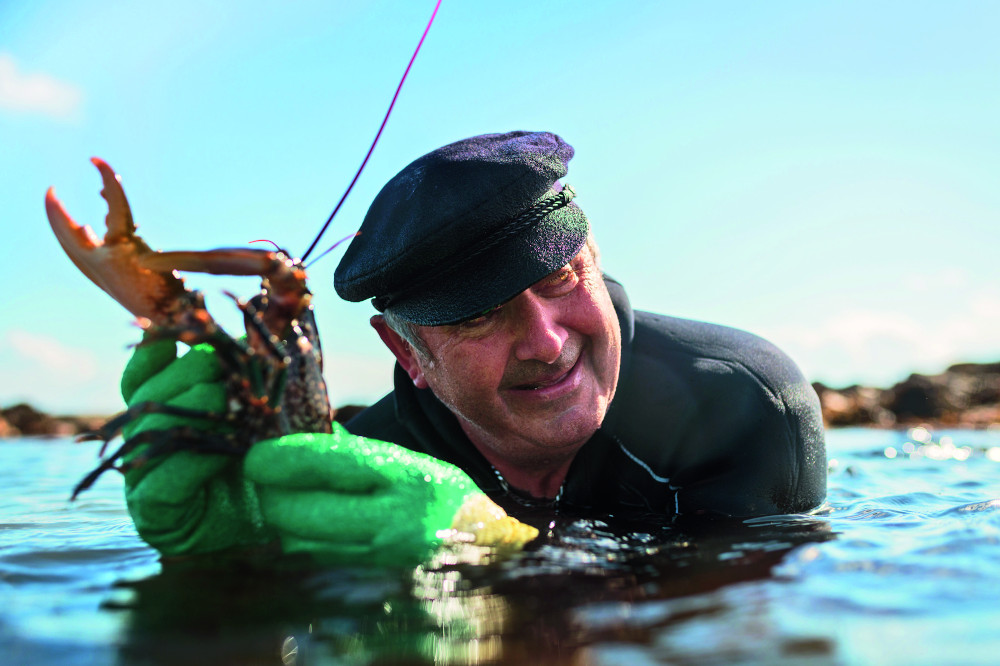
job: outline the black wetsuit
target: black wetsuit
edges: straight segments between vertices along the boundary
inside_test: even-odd
[[[601,429],[579,450],[570,467],[558,506],[603,512],[637,511],[676,516],[708,515],[742,517],[801,512],[816,507],[825,499],[826,463],[823,426],[817,397],[794,363],[773,345],[749,333],[716,325],[632,310],[622,286],[610,279],[606,279],[622,327],[622,366],[616,394]],[[453,414],[427,389],[416,389],[405,372],[396,365],[394,391],[347,423],[347,428],[355,434],[386,440],[458,465],[505,508],[512,508],[492,467],[466,437]]]

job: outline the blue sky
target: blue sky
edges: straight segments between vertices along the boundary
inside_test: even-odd
[[[767,337],[788,351],[811,379],[838,385],[860,382],[888,385],[914,371],[935,373],[954,361],[1000,361],[1000,186],[1000,50],[995,35],[1000,9],[994,2],[551,2],[511,0],[502,3],[445,1],[371,162],[328,235],[330,242],[356,229],[379,187],[409,161],[442,144],[479,133],[523,129],[555,130],[577,148],[568,177],[595,229],[606,270],[625,284],[637,308],[732,325]],[[84,278],[63,255],[46,223],[42,197],[51,184],[77,221],[102,229],[105,209],[91,155],[105,158],[121,175],[142,235],[158,249],[209,249],[267,237],[300,254],[330,212],[366,151],[434,3],[414,0],[259,2],[5,0],[0,9],[0,211],[6,242],[1,244],[0,406],[26,399],[48,410],[106,412],[118,410],[117,379],[138,334],[127,313]],[[391,357],[368,326],[370,305],[341,303],[331,286],[337,250],[311,270],[333,402],[372,401],[390,387]],[[235,332],[239,321],[221,289],[253,294],[255,280],[189,277],[187,282],[206,291],[213,313]]]

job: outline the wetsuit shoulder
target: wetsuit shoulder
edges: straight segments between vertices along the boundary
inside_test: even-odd
[[[631,461],[671,488],[674,509],[680,513],[714,513],[741,517],[803,511],[817,506],[825,496],[825,444],[818,400],[794,362],[774,345],[750,333],[723,326],[636,311],[628,372],[621,382],[608,430]]]

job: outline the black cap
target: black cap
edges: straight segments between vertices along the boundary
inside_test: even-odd
[[[376,310],[393,312],[420,325],[442,325],[463,321],[501,304],[570,261],[581,249],[589,232],[587,218],[572,200],[573,190],[556,182],[565,175],[574,149],[553,133],[519,131],[502,134],[487,134],[452,143],[417,159],[389,181],[377,196],[335,273],[335,287],[341,298],[356,302],[371,298]]]

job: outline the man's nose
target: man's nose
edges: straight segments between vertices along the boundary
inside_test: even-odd
[[[553,363],[559,358],[569,333],[559,322],[559,308],[550,300],[539,297],[529,289],[518,296],[511,305],[516,305],[513,312],[515,327],[514,355],[520,361],[537,360],[546,363]]]

